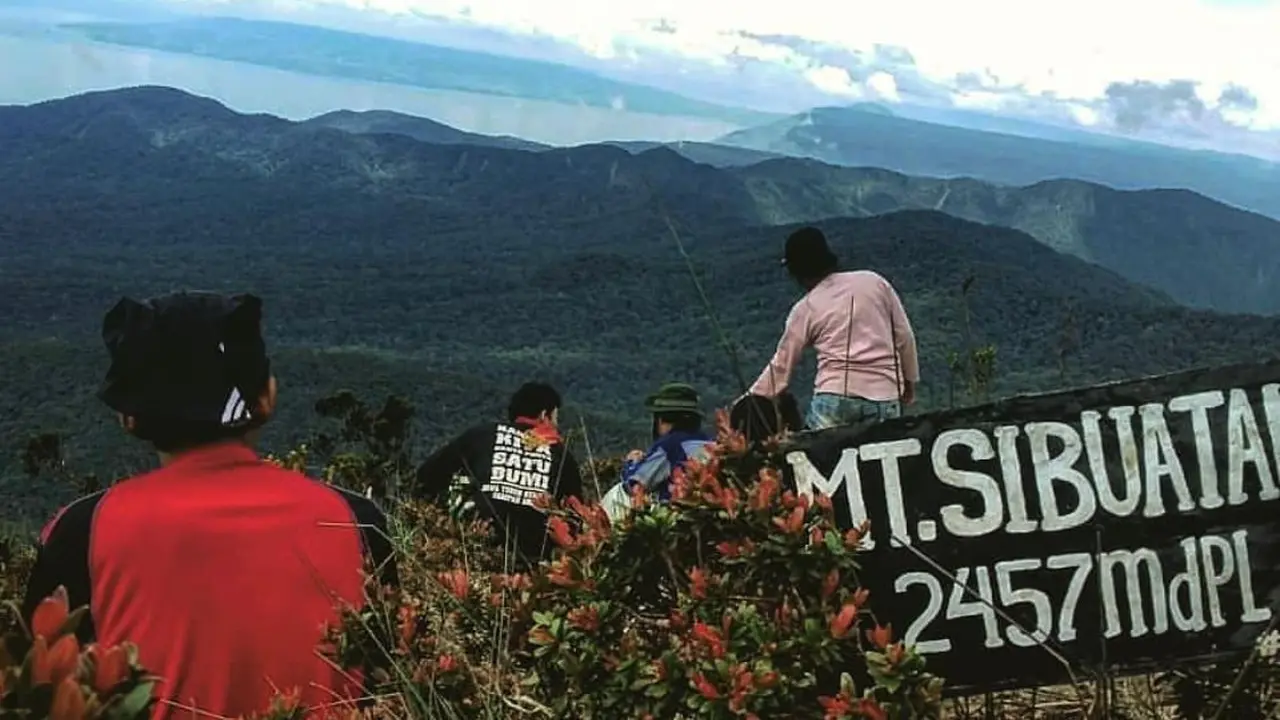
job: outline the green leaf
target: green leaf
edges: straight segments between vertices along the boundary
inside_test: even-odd
[[[88,606],[82,606],[70,612],[68,616],[56,632],[57,637],[67,634],[74,633],[76,629],[80,626],[81,622],[89,611]],[[52,638],[50,642],[52,645]]]
[[[854,680],[850,674],[846,672],[841,673],[840,683],[841,691],[851,697],[856,697]]]
[[[824,538],[824,542],[828,550],[834,555],[842,555],[844,551],[842,535],[838,532],[833,530],[826,533]]]
[[[134,720],[148,716],[150,707],[155,701],[153,696],[154,686],[154,681],[145,681],[137,685],[129,692],[108,705],[105,709],[105,716],[111,720]]]

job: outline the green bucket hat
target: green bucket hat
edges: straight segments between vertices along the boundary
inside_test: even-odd
[[[672,382],[665,384],[655,393],[648,396],[645,402],[645,408],[651,413],[680,412],[696,414],[701,418],[700,399],[698,393],[690,384]]]

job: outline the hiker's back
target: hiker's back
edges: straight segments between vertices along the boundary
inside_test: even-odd
[[[895,305],[891,288],[883,277],[871,270],[833,273],[817,285],[803,300],[810,306],[810,333],[817,356],[817,376],[815,380],[815,392],[882,400],[898,397],[901,369],[896,366],[895,335],[900,332],[910,332],[910,328],[895,328],[892,318]]]
[[[158,717],[185,714],[184,707],[230,717],[265,709],[275,691],[300,690],[304,705],[330,704],[350,689],[343,675],[317,653],[325,624],[335,620],[340,601],[361,605],[363,549],[353,506],[341,491],[260,461],[248,447],[215,445],[179,457],[167,467],[114,486],[99,499],[94,518],[89,560],[93,614],[99,641],[108,645],[127,640],[138,644],[143,665],[160,677]]]

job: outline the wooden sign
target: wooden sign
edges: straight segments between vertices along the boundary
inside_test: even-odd
[[[833,429],[796,437],[786,457],[800,492],[825,492],[833,498],[842,525],[871,520],[863,573],[877,617],[926,656],[929,665],[955,692],[1033,686],[1086,678],[1104,665],[1116,675],[1247,654],[1271,620],[1280,599],[1280,362],[1191,372],[998,402],[984,406],[909,417],[863,427]]]

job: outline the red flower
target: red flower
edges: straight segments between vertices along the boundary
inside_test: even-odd
[[[752,490],[750,498],[750,506],[752,510],[761,511],[768,509],[772,504],[781,485],[778,471],[772,468],[764,468],[759,473],[759,480]]]
[[[840,639],[845,638],[858,614],[858,607],[851,603],[846,603],[837,614],[833,616],[830,622],[830,633],[833,638]]]
[[[687,618],[680,610],[673,610],[668,621],[672,630],[682,630],[687,624]]]
[[[31,624],[31,631],[33,636],[43,636],[50,641],[55,639],[69,615],[69,608],[67,592],[64,586],[58,586],[53,594],[40,601],[32,615]]]
[[[460,600],[466,599],[470,591],[468,572],[462,569],[455,569],[448,572],[442,572],[437,576],[442,585],[456,598]]]
[[[775,609],[775,619],[780,628],[787,631],[791,624],[792,609],[790,605],[789,600],[784,598],[783,602]]]
[[[706,598],[708,586],[708,581],[706,573],[701,567],[696,567],[689,571],[689,575],[691,583],[691,587],[690,591],[693,598],[701,600]]]
[[[36,685],[47,684],[55,685],[75,672],[79,663],[80,647],[75,635],[64,635],[50,647],[43,635],[37,635],[31,651],[32,682]]]
[[[805,516],[805,508],[796,505],[786,517],[777,517],[773,519],[773,524],[782,531],[787,534],[797,534],[803,531]]]
[[[693,679],[694,685],[698,692],[707,700],[716,700],[720,698],[720,694],[717,688],[701,673],[696,673]]]
[[[722,541],[716,545],[717,551],[723,556],[727,558],[734,558],[738,556],[740,551],[740,546],[738,542],[730,541]]]
[[[840,580],[840,574],[838,569],[833,568],[828,574],[824,580],[821,592],[821,596],[823,600],[828,600],[838,587]]]
[[[716,411],[717,439],[717,444],[722,451],[737,455],[747,452],[748,444],[744,434],[733,428],[729,412],[722,408]]]
[[[689,496],[691,484],[689,476],[684,467],[677,467],[672,472],[670,488],[670,497],[673,502],[685,501]]]
[[[852,603],[859,608],[864,607],[869,597],[869,590],[865,588],[860,588],[852,595]]]
[[[414,609],[408,606],[401,606],[398,611],[399,629],[400,641],[403,647],[407,648],[412,641],[417,629],[418,620],[417,615]]]
[[[823,544],[825,537],[823,530],[819,527],[813,527],[810,532],[810,541],[813,546],[818,546]]]
[[[130,670],[126,649],[122,646],[117,646],[104,650],[97,644],[89,646],[87,653],[92,662],[93,671],[92,686],[97,693],[105,695],[127,678]]]
[[[630,490],[630,499],[632,509],[638,510],[644,508],[648,503],[648,495],[645,487],[637,482]],[[675,498],[675,489],[671,497]]]
[[[694,639],[704,647],[712,659],[718,659],[724,657],[726,650],[724,640],[718,631],[710,626],[699,621],[694,623],[691,633]]]
[[[532,588],[532,582],[527,574],[521,573],[504,575],[503,585],[506,589],[515,590],[522,590]]]
[[[611,528],[611,523],[607,513],[600,504],[586,504],[575,496],[570,496],[565,503],[599,538],[607,537]],[[579,538],[579,544],[585,544],[584,538]]]
[[[868,630],[866,634],[869,641],[878,649],[883,650],[888,647],[892,639],[892,625],[882,626],[878,625],[874,629]]]
[[[568,615],[568,621],[570,625],[584,632],[590,633],[595,631],[599,628],[600,622],[598,610],[593,606],[583,606],[570,611]]]
[[[441,654],[436,661],[436,665],[439,672],[443,674],[452,672],[457,669],[458,665],[456,658],[448,654]]]
[[[720,488],[719,492],[713,492],[710,501],[725,511],[731,519],[736,518],[739,504],[740,504],[740,493],[734,488],[725,486]]]
[[[857,710],[861,715],[869,720],[887,720],[888,715],[873,698],[859,698]]]
[[[561,437],[557,428],[548,418],[538,418],[518,417],[515,423],[529,425],[529,429],[525,431],[524,444],[528,447],[542,447],[561,442]]]
[[[830,513],[834,511],[834,507],[831,498],[824,493],[818,492],[815,497],[815,504],[825,513]]]
[[[833,697],[825,696],[819,698],[819,702],[825,711],[824,720],[842,720],[851,716],[852,710],[852,704],[845,693],[842,693],[838,696]]]
[[[869,521],[864,520],[857,529],[851,529],[844,534],[844,543],[847,548],[854,549],[859,545],[869,528]]]
[[[547,525],[548,531],[555,543],[559,546],[566,549],[572,549],[577,546],[577,541],[567,521],[563,517],[555,516],[548,520]]]
[[[72,677],[66,677],[57,684],[49,710],[49,720],[82,720],[88,716],[85,697],[80,685]]]
[[[575,578],[574,567],[569,557],[565,556],[557,559],[551,563],[547,577],[549,581],[558,586],[563,587],[573,587],[577,585],[577,581]]]

